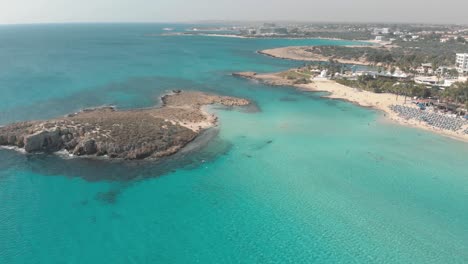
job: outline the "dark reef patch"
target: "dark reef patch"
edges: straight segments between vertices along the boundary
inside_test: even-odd
[[[96,200],[104,202],[110,204],[114,204],[117,202],[117,198],[121,191],[120,189],[112,189],[106,192],[100,192],[96,194]]]
[[[327,100],[326,103],[327,105],[332,106],[337,106],[338,104],[338,100]]]
[[[268,141],[264,141],[256,144],[251,148],[255,150],[260,150],[264,148],[273,143],[273,140],[266,140]]]
[[[122,162],[117,160],[88,158],[84,157],[78,158],[65,159],[54,154],[26,154],[5,150],[0,150],[1,159],[0,160],[0,175],[9,168],[13,167],[18,170],[31,171],[37,174],[48,176],[55,176],[78,177],[90,182],[106,181],[113,183],[108,191],[97,193],[93,199],[111,205],[117,203],[119,195],[127,188],[138,182],[146,179],[158,177],[175,172],[180,169],[189,170],[198,168],[202,165],[215,160],[219,157],[226,154],[231,150],[232,146],[230,142],[223,140],[218,137],[218,128],[212,128],[205,131],[198,137],[175,155],[157,160],[150,161],[146,160],[138,160]],[[90,202],[87,198],[77,202],[76,206],[87,206]],[[3,157],[9,157],[4,160]]]
[[[286,96],[282,97],[279,99],[279,101],[284,102],[294,102],[298,101],[298,99]]]
[[[154,106],[155,98],[176,87],[190,87],[195,90],[203,90],[204,87],[197,83],[186,79],[157,76],[143,76],[139,77],[130,78],[122,82],[114,82],[99,86],[92,86],[80,91],[64,97],[56,98],[52,98],[46,101],[35,102],[30,105],[19,105],[13,108],[0,111],[0,124],[4,124],[26,120],[49,119],[68,113],[76,112],[77,110],[102,105],[116,105],[121,110],[150,107]],[[125,94],[128,96],[122,97],[114,96],[117,94]],[[35,111],[30,111],[30,109],[35,109]]]

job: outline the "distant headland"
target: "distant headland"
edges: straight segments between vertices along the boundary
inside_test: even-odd
[[[251,103],[248,100],[193,91],[181,91],[177,90],[162,97],[162,107],[121,111],[111,107],[103,107],[85,110],[59,118],[43,121],[30,121],[11,124],[0,128],[0,146],[18,147],[28,153],[39,152],[51,153],[64,150],[74,156],[89,156],[93,157],[102,156],[106,157],[132,160],[150,158],[157,158],[174,154],[198,136],[201,131],[215,125],[217,120],[215,116],[204,111],[201,107],[217,103],[228,107],[245,106]]]

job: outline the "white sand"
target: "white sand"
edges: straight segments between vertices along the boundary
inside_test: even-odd
[[[387,93],[379,93],[379,94],[367,91],[363,91],[336,83],[335,81],[327,80],[321,80],[319,81],[314,81],[313,83],[304,85],[297,85],[300,87],[309,90],[330,92],[330,95],[325,97],[346,100],[365,107],[371,107],[383,111],[386,117],[400,124],[406,125],[427,130],[446,136],[463,141],[468,142],[468,135],[463,133],[437,128],[423,122],[416,120],[408,120],[401,117],[395,112],[390,109],[390,105],[397,105],[414,106],[408,97],[405,104],[405,97]],[[462,129],[462,131],[467,128],[466,127]]]
[[[411,98],[407,98],[405,103],[405,96],[396,96],[395,94],[383,93],[375,93],[357,89],[342,85],[334,81],[325,79],[319,80],[314,80],[314,82],[309,84],[294,84],[290,81],[276,74],[260,74],[252,75],[248,73],[245,77],[261,81],[273,85],[279,85],[283,86],[287,85],[291,86],[291,85],[304,90],[329,92],[331,94],[324,96],[328,98],[339,99],[348,101],[364,107],[370,107],[384,112],[384,117],[399,124],[405,125],[427,130],[433,132],[456,139],[468,142],[468,135],[461,132],[468,127],[465,127],[459,132],[442,129],[434,127],[424,122],[416,120],[408,120],[401,117],[395,112],[390,109],[390,105],[403,105],[411,107],[416,107],[411,102]]]

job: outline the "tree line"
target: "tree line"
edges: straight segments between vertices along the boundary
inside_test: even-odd
[[[424,85],[409,81],[401,82],[394,79],[381,77],[375,78],[371,76],[362,75],[364,76],[359,76],[357,80],[341,79],[335,80],[339,83],[351,87],[377,93],[391,93],[397,96],[403,96],[423,98],[437,98],[444,102],[456,104],[464,107],[468,110],[468,81],[464,82],[458,82],[447,88],[443,89],[443,90],[437,87],[428,88]]]

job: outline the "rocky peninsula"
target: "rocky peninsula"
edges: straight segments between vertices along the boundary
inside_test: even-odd
[[[43,121],[32,121],[15,123],[0,128],[0,146],[18,147],[28,153],[43,152],[50,153],[65,150],[70,154],[76,156],[106,156],[110,158],[115,158],[132,160],[167,156],[175,153],[197,137],[201,131],[214,125],[217,120],[215,116],[204,111],[203,106],[217,104],[229,107],[244,106],[251,103],[247,100],[238,98],[191,91],[175,91],[162,97],[162,106],[153,108],[119,111],[112,107],[104,107],[85,110],[59,118]]]
[[[357,58],[350,58],[345,56],[327,55],[320,50],[325,48],[324,47],[302,46],[291,46],[287,47],[284,47],[269,49],[258,51],[258,53],[264,55],[275,58],[291,60],[304,61],[323,62],[327,62],[333,60],[339,63],[347,64],[362,65],[373,65],[374,63],[370,61],[364,56]],[[372,46],[366,45],[358,46],[348,45],[343,47],[349,48],[360,49],[364,51],[365,48],[369,48],[376,49],[382,46]]]

